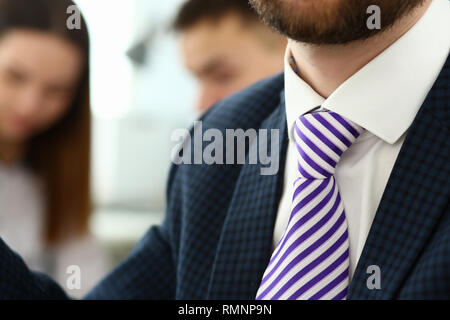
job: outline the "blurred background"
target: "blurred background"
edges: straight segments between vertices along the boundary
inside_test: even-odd
[[[183,66],[179,53],[176,35],[170,31],[170,25],[182,0],[76,0],[88,24],[91,40],[91,73],[93,126],[92,183],[95,208],[91,224],[92,231],[105,246],[111,257],[111,266],[121,260],[151,225],[160,223],[164,215],[165,183],[170,164],[170,151],[174,145],[170,139],[173,129],[189,127],[196,116],[193,107],[195,100],[195,82]]]

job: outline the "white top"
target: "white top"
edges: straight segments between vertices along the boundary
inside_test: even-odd
[[[107,264],[104,253],[93,237],[89,236],[68,241],[51,251],[45,249],[43,240],[44,224],[44,205],[40,182],[29,170],[21,166],[6,167],[0,163],[0,236],[10,248],[17,252],[24,260],[30,269],[43,272],[49,275],[59,283],[69,295],[75,298],[80,298],[96,284],[106,272]],[[81,289],[71,289],[67,287],[67,281],[70,274],[66,273],[67,267],[73,265],[80,266],[81,276]]]
[[[424,15],[409,31],[383,52],[341,85],[326,100],[318,94],[293,71],[289,63],[290,49],[288,44],[285,59],[285,88],[286,110],[289,138],[283,192],[277,215],[273,238],[273,250],[285,231],[290,216],[293,182],[297,176],[297,157],[293,132],[295,119],[319,106],[340,114],[366,129],[343,155],[337,165],[335,176],[344,205],[349,229],[350,257],[350,278],[352,277],[391,172],[408,130],[449,55],[450,43],[450,4],[448,0],[434,0]]]

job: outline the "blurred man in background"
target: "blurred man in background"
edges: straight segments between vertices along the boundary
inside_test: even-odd
[[[275,32],[259,21],[256,13],[246,0],[188,0],[181,8],[174,22],[174,29],[180,33],[183,58],[187,67],[199,81],[200,85],[199,99],[196,108],[198,112],[204,112],[215,103],[223,98],[248,86],[253,83],[266,77],[283,71],[283,57],[286,46],[286,39]]]

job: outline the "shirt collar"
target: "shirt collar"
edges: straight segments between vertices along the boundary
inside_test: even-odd
[[[397,41],[343,83],[326,99],[317,93],[292,70],[289,61],[291,55],[290,46],[287,47],[285,58],[285,85],[286,113],[290,139],[296,118],[319,106],[338,113],[366,129],[388,143],[393,144],[405,133],[412,123],[444,64],[449,53],[450,45],[450,2],[446,0],[434,0],[421,19]]]

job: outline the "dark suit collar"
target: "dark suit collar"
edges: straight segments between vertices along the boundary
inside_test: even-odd
[[[442,193],[430,194],[430,188],[432,184],[440,189],[446,189],[448,184],[445,167],[448,171],[449,138],[448,133],[448,95],[442,94],[448,90],[449,66],[448,58],[444,67],[416,117],[408,132],[392,171],[378,208],[350,287],[348,299],[395,299],[408,275],[432,235],[433,230],[443,213],[448,200],[448,194]],[[373,264],[381,268],[381,290],[368,290],[367,285],[367,280],[369,276],[366,269]]]

